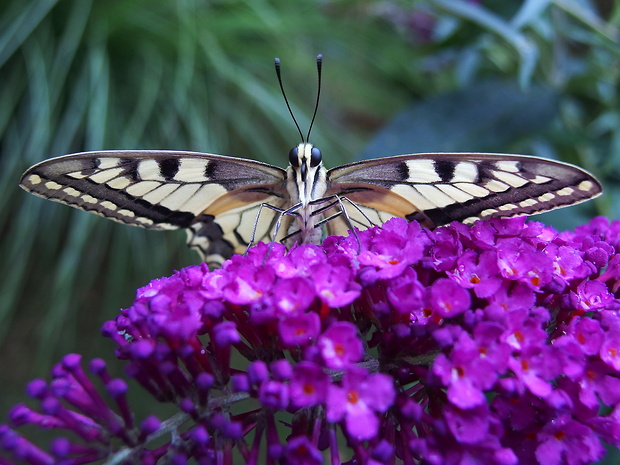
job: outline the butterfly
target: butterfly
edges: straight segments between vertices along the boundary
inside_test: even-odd
[[[353,228],[364,229],[396,217],[419,221],[425,227],[432,228],[455,221],[470,223],[480,219],[529,215],[579,203],[602,194],[601,185],[592,175],[577,166],[532,156],[482,153],[429,153],[402,155],[357,162],[327,170],[323,164],[321,151],[308,142],[310,131],[289,154],[289,166],[284,169],[253,160],[199,152],[138,150],[84,152],[48,159],[28,169],[21,178],[20,186],[33,194],[124,223],[149,229],[187,229],[189,246],[196,249],[210,266],[217,266],[235,253],[242,253],[258,241],[280,241],[289,246],[295,243],[320,243],[324,235],[343,235]],[[281,88],[279,62],[276,58],[276,69]],[[320,54],[317,60],[320,87]]]

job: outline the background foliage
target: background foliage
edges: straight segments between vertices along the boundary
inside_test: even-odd
[[[283,167],[289,149],[299,140],[284,104],[273,71],[273,56],[281,57],[285,87],[302,129],[308,125],[316,93],[315,54],[324,53],[324,81],[320,111],[312,135],[313,144],[320,145],[330,167],[358,158],[421,151],[487,151],[526,153],[566,160],[591,170],[605,185],[605,197],[546,219],[561,227],[571,227],[598,213],[619,219],[618,190],[620,147],[619,77],[620,69],[620,7],[612,0],[429,0],[425,1],[275,0],[1,0],[0,5],[0,213],[0,367],[0,413],[4,416],[11,403],[22,398],[23,384],[33,376],[43,376],[60,355],[72,351],[109,358],[109,346],[98,334],[100,325],[130,303],[136,288],[198,259],[184,247],[183,232],[147,232],[117,224],[27,195],[16,186],[21,173],[29,166],[45,158],[80,151],[108,149],[173,149],[202,151],[260,159]]]

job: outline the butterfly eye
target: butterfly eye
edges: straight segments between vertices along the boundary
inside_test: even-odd
[[[298,167],[299,166],[298,149],[297,147],[293,147],[289,153],[289,160],[290,164],[294,167]]]
[[[322,160],[322,156],[321,152],[318,148],[314,147],[311,150],[311,158],[310,163],[311,167],[315,167],[319,165],[320,164]]]

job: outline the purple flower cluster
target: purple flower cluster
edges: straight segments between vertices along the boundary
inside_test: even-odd
[[[191,266],[139,289],[133,305],[103,327],[103,333],[117,344],[116,355],[127,362],[126,372],[159,401],[176,404],[180,413],[163,422],[152,416],[137,424],[126,398],[126,383],[109,376],[102,361],[93,360],[90,379],[81,368],[78,355],[67,356],[54,371],[52,382],[33,381],[28,393],[41,402],[38,411],[19,404],[10,414],[12,428],[27,424],[67,431],[73,437],[56,439],[48,450],[40,449],[7,425],[0,427],[0,446],[27,464],[79,464],[107,458],[115,463],[185,463],[190,457],[203,464],[236,463],[337,464],[351,459],[360,464],[394,463],[443,465],[476,463],[495,464],[589,464],[604,457],[603,441],[620,448],[620,223],[598,218],[572,232],[559,233],[539,223],[516,219],[494,220],[467,226],[455,223],[432,232],[398,218],[352,237],[328,237],[321,246],[305,245],[287,251],[279,244],[260,244],[211,272],[204,266]],[[98,378],[107,395],[100,394],[91,378]]]

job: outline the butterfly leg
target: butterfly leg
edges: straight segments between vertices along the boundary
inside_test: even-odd
[[[315,200],[309,203],[313,206],[322,204],[327,203],[328,204],[318,209],[313,211],[310,216],[316,216],[322,214],[335,206],[340,204],[340,202],[336,195],[331,196]]]
[[[332,196],[326,197],[311,201],[308,205],[313,206],[319,205],[327,203],[328,204],[316,210],[312,211],[309,215],[310,218],[313,218],[324,213],[339,203],[335,195]],[[280,216],[291,215],[298,217],[302,216],[296,211],[302,208],[303,204],[299,203],[290,208]],[[282,243],[286,243],[290,238],[303,233],[302,229],[298,229],[289,233],[279,241]],[[327,221],[340,215],[340,211],[329,218],[330,219],[323,219],[317,224],[312,225],[312,229],[319,227]]]
[[[346,223],[356,238],[359,250],[361,246],[360,243],[356,228],[353,225],[353,221],[349,215],[344,205],[343,201],[346,200],[358,210],[371,225],[375,225],[359,208],[356,204],[346,197],[341,197],[337,195],[331,195],[333,196],[326,197],[312,201],[310,205],[315,206],[323,204],[327,204],[313,211],[310,216],[313,217],[324,214],[324,213],[337,205],[339,208],[334,214],[322,219],[312,226],[315,228],[320,228],[330,221],[342,215],[344,215]],[[301,234],[302,230],[296,230],[284,237],[280,242],[284,242],[296,235]],[[354,220],[358,223],[362,224],[360,221]]]
[[[340,206],[338,212],[323,219],[316,224],[315,227],[320,227],[338,216],[343,215],[345,219],[345,221],[355,237],[358,244],[358,252],[361,250],[361,244],[354,223],[367,227],[369,226],[377,226],[358,205],[357,203],[345,196],[334,195],[311,202],[311,204],[318,204],[328,202],[326,206],[314,211],[311,215],[315,215],[323,213],[336,205]],[[345,201],[359,212],[367,222],[367,224],[365,224],[361,221],[350,216],[344,204]]]
[[[272,240],[269,245],[269,247],[265,256],[263,263],[265,263],[269,257],[273,246],[273,243],[276,239],[278,235],[281,226],[282,220],[286,215],[291,216],[298,217],[302,216],[298,212],[299,209],[302,208],[302,203],[297,204],[292,206],[285,210],[279,209],[279,214],[274,226],[273,225],[272,232],[273,230]],[[291,235],[288,235],[279,242],[283,243]]]
[[[343,196],[345,197],[339,197],[340,200],[341,198],[341,208],[345,209],[342,201],[346,201],[360,213],[368,223],[371,226],[376,226],[381,227],[381,225],[377,224],[370,219],[365,212],[361,209],[357,203],[348,198],[349,197]],[[355,222],[359,224],[363,224],[362,222],[358,220],[354,220]]]
[[[358,254],[361,250],[361,243],[357,234],[357,230],[353,225],[351,218],[348,213],[344,205],[343,201],[345,200],[349,202],[353,206],[368,220],[371,225],[374,224],[359,208],[356,204],[346,197],[341,197],[337,195],[334,195],[339,206],[340,210],[338,214],[342,214],[344,217],[346,222],[356,239],[358,247]],[[333,215],[327,219],[335,218],[337,215]]]
[[[273,236],[272,240],[275,241],[277,237],[281,224],[283,218],[288,215],[288,216],[301,217],[297,210],[301,209],[302,205],[303,204],[299,203],[285,210],[280,211],[280,213],[273,229]],[[288,235],[279,242],[284,243],[284,240],[291,236],[289,235]]]
[[[302,206],[300,203],[286,209],[282,209],[266,203],[260,204],[260,206],[255,220],[251,237],[246,250],[246,254],[248,249],[255,245],[256,237],[256,233],[258,226],[260,215],[263,208],[267,208],[277,213],[277,220],[269,227],[272,232],[271,242],[264,259],[265,263],[271,252],[273,242],[277,237],[282,221],[285,216],[291,216],[300,217],[299,213],[297,212]]]
[[[276,221],[276,225],[273,229],[277,228],[279,223],[281,219],[284,214],[285,210],[266,203],[262,203],[259,207],[254,223],[251,236],[247,246],[246,251],[255,245],[256,236],[256,232],[258,227],[260,216],[263,208],[267,208],[272,210],[278,213],[278,220]]]
[[[373,226],[380,226],[373,222],[359,206],[358,204],[347,197],[334,194],[334,195],[320,199],[317,199],[309,204],[314,205],[329,202],[327,205],[317,210],[313,211],[311,216],[315,216],[321,214],[339,204],[340,212],[330,216],[330,217],[321,221],[318,225],[322,225],[334,218],[338,217],[343,211],[349,227],[353,230],[353,223],[356,223],[366,227]],[[353,207],[360,213],[367,222],[366,224],[359,220],[352,218],[348,215],[346,207],[344,205],[344,201],[348,202]]]
[[[338,209],[334,214],[322,219],[312,226],[315,229],[321,227],[330,221],[342,215],[344,216],[347,225],[355,237],[358,244],[358,251],[360,250],[361,244],[357,233],[357,229],[354,226],[354,222],[361,225],[368,226],[358,220],[350,217],[344,203],[345,200],[358,211],[362,215],[369,225],[374,226],[375,224],[359,207],[356,203],[346,197],[342,197],[337,195],[334,195],[318,199],[308,203],[312,206],[323,206],[311,212],[310,217],[315,217],[323,214],[338,205]],[[281,241],[283,243],[296,235],[301,234],[302,230],[296,230],[285,236]],[[288,210],[296,210],[301,207],[297,205]],[[292,214],[288,211],[282,213],[282,217],[285,214]]]

